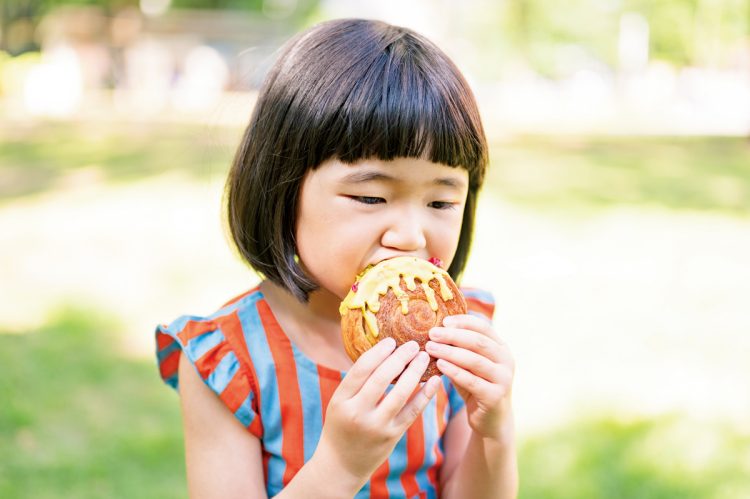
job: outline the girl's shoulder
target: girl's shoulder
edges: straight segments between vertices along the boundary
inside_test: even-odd
[[[466,300],[469,314],[483,317],[491,321],[493,318],[495,307],[495,301],[494,297],[490,291],[472,287],[462,287],[460,289]]]

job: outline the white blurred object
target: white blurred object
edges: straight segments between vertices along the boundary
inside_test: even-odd
[[[152,17],[159,16],[167,12],[171,4],[171,0],[140,0],[139,4],[141,12],[147,16]]]
[[[620,28],[618,40],[618,54],[621,69],[628,72],[636,72],[645,69],[649,59],[649,26],[648,22],[644,16],[638,13],[623,13],[620,19]]]
[[[117,104],[122,108],[142,114],[156,114],[163,110],[169,101],[170,90],[175,69],[175,61],[169,50],[164,44],[152,39],[144,39],[135,43],[125,51],[125,62],[127,78],[126,88],[115,95]]]
[[[26,110],[33,115],[55,117],[67,117],[72,115],[78,110],[81,103],[83,92],[83,79],[79,60],[75,51],[67,45],[59,45],[49,49],[43,55],[41,63],[31,69],[26,79],[23,90],[23,99]]]
[[[181,111],[203,111],[213,109],[220,100],[223,92],[229,81],[230,72],[226,63],[218,51],[208,46],[202,45],[191,49],[187,55],[183,64],[183,71],[174,91],[172,102],[175,108]]]

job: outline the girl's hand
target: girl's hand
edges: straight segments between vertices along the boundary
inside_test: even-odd
[[[469,424],[474,432],[483,437],[501,439],[503,426],[510,416],[511,395],[515,364],[509,348],[497,335],[488,321],[479,317],[464,314],[446,317],[443,322],[444,327],[436,327],[430,330],[430,340],[426,344],[426,351],[433,357],[437,358],[437,366],[454,384],[466,404]]]
[[[328,406],[320,440],[314,456],[326,463],[325,469],[336,471],[338,476],[343,476],[353,485],[359,484],[356,490],[364,484],[391,453],[397,442],[422,411],[436,392],[441,379],[436,376],[431,377],[418,392],[420,378],[426,369],[430,357],[424,352],[419,352],[419,345],[413,341],[407,342],[394,351],[395,340],[388,338],[379,342],[356,361],[333,394]],[[402,374],[391,390],[385,393],[387,388],[398,374]]]

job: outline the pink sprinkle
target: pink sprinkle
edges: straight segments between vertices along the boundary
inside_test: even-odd
[[[436,257],[430,257],[428,261],[432,264],[440,268],[442,268],[443,264],[442,260]]]
[[[356,283],[354,283],[351,288],[351,289],[353,292],[357,292],[358,288],[358,284]]]

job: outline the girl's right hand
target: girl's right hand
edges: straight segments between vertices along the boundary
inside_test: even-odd
[[[438,376],[431,377],[416,394],[412,397],[428,364],[429,357],[427,353],[419,350],[419,345],[414,341],[407,342],[394,351],[395,341],[391,338],[385,338],[367,351],[355,362],[330,399],[320,440],[314,457],[323,462],[326,469],[348,479],[350,484],[358,490],[388,457],[403,434],[421,413],[437,391],[440,381]],[[386,389],[400,372],[400,378],[386,395]]]

